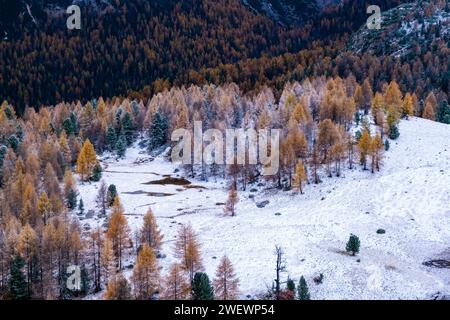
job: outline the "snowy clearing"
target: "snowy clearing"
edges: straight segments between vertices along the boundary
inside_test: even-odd
[[[256,298],[270,287],[275,275],[275,260],[274,249],[276,244],[283,246],[287,268],[284,281],[289,276],[297,282],[302,274],[308,282],[312,299],[432,299],[439,291],[441,295],[450,294],[450,269],[431,268],[423,265],[425,261],[450,258],[450,126],[422,119],[414,118],[400,123],[400,138],[391,144],[390,150],[385,154],[384,165],[380,173],[372,174],[359,168],[352,171],[346,170],[341,178],[323,176],[321,185],[307,185],[304,195],[252,186],[245,192],[240,191],[236,217],[223,216],[223,204],[227,197],[226,182],[212,179],[208,182],[192,181],[193,185],[205,188],[188,188],[178,185],[151,185],[145,183],[161,179],[166,175],[176,177],[175,166],[161,158],[149,161],[150,157],[138,148],[129,149],[124,160],[116,161],[112,158],[101,161],[105,170],[103,177],[107,184],[116,184],[133,233],[141,227],[143,217],[149,206],[153,209],[164,238],[162,253],[167,256],[159,260],[162,275],[166,275],[169,265],[176,261],[173,252],[173,243],[180,224],[190,223],[199,235],[205,270],[212,279],[220,259],[226,253],[234,265],[240,281],[241,298]],[[79,185],[79,191],[85,204],[86,211],[95,210],[95,199],[99,183]],[[351,232],[361,239],[360,252],[355,258],[345,254],[345,245]],[[105,223],[95,216],[81,221],[82,228],[92,227]],[[317,285],[312,280],[322,272],[324,277],[323,283]],[[265,208],[257,208],[256,202],[271,201]],[[377,234],[378,229],[386,229],[386,234]],[[124,266],[132,264],[128,259]],[[256,187],[258,192],[249,192]]]

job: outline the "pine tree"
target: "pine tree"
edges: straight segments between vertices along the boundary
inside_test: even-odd
[[[115,148],[117,153],[117,157],[119,158],[123,158],[125,156],[127,147],[126,144],[126,140],[122,134],[117,141]]]
[[[192,283],[192,299],[195,300],[213,300],[214,298],[213,288],[210,283],[209,277],[206,273],[198,272],[197,272],[194,276]]]
[[[9,288],[9,295],[12,300],[25,300],[29,299],[29,294],[27,288],[27,284],[25,276],[22,270],[25,266],[25,262],[20,255],[16,255],[12,261],[10,269]]]
[[[194,231],[190,225],[184,225],[180,227],[180,228],[175,244],[175,253],[177,257],[181,260],[181,264],[184,270],[189,273],[189,278],[190,282],[192,282],[195,272],[202,270],[202,265],[201,258],[197,236]]]
[[[141,249],[138,254],[132,277],[133,281],[134,288],[134,292],[136,299],[141,300],[150,300],[154,295],[157,291],[159,286],[159,273],[155,254],[152,248],[146,243]]]
[[[164,290],[162,295],[162,299],[171,300],[183,300],[187,299],[190,293],[191,289],[189,284],[183,272],[182,268],[179,264],[175,263],[170,268],[169,274],[164,282]]]
[[[227,256],[224,256],[221,261],[218,267],[216,272],[216,276],[214,280],[214,290],[216,297],[222,300],[232,300],[236,299],[238,295],[238,291],[239,281],[236,277],[233,266]]]
[[[125,139],[126,143],[128,146],[132,144],[133,140],[133,134],[134,136],[132,120],[130,115],[127,111],[122,119],[121,128],[122,135],[126,138]]]
[[[303,194],[303,184],[306,180],[307,182],[307,176],[304,164],[300,161],[298,161],[296,167],[294,179],[294,186],[298,187],[301,194]]]
[[[346,250],[347,252],[351,253],[352,256],[355,256],[358,252],[359,254],[360,242],[359,238],[355,235],[351,234],[348,243],[347,241]]]
[[[450,124],[450,106],[447,101],[444,100],[439,104],[437,113],[436,114],[436,121],[447,124]]]
[[[227,198],[226,204],[224,209],[225,213],[230,214],[232,215],[230,216],[235,216],[235,207],[239,200],[239,199],[236,188],[234,183],[232,183],[232,185],[229,191],[228,200]]]
[[[112,152],[116,149],[117,139],[116,132],[114,128],[110,126],[111,127],[108,127],[106,135],[106,147],[108,151]]]
[[[167,120],[158,110],[154,115],[152,123],[149,132],[149,152],[164,145],[167,141],[167,135],[168,125]]]
[[[301,300],[310,300],[310,295],[309,291],[305,278],[302,276],[301,276],[298,287],[298,299]]]
[[[110,184],[112,185],[109,185],[107,193],[107,199],[108,207],[110,207],[113,205],[114,201],[117,196],[118,195],[116,186],[114,184]]]
[[[122,206],[118,197],[116,197],[113,204],[109,223],[108,227],[107,234],[109,238],[112,242],[115,255],[119,271],[122,269],[122,258],[125,246],[128,240],[130,239],[129,234],[129,229],[127,221],[124,214],[124,210]]]
[[[102,168],[100,164],[98,163],[94,166],[93,170],[92,175],[90,179],[91,181],[96,182],[100,181],[100,180],[102,176]]]
[[[80,216],[84,214],[84,205],[83,200],[84,199],[80,198],[78,208],[78,215],[80,215]]]
[[[74,190],[70,189],[66,198],[67,207],[71,210],[73,210],[77,205],[77,194]]]
[[[152,210],[150,207],[144,217],[144,221],[143,226],[140,233],[141,242],[148,245],[155,250],[158,250],[160,247],[163,236],[162,236],[158,227]]]

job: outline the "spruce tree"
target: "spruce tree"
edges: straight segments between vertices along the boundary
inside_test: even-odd
[[[81,197],[79,203],[78,208],[79,212],[78,213],[79,215],[83,215],[84,213],[84,205],[83,200]]]
[[[15,151],[17,151],[17,149],[19,145],[20,142],[17,137],[14,134],[12,135],[8,138],[8,143],[11,148]]]
[[[290,291],[294,291],[295,289],[295,282],[291,279],[289,278],[287,281],[287,289]]]
[[[16,255],[13,260],[11,264],[10,273],[9,286],[9,290],[10,296],[12,300],[25,300],[29,298],[27,291],[27,283],[24,274],[22,270],[25,265],[25,261],[19,256],[21,255]]]
[[[360,246],[360,242],[359,238],[355,235],[351,234],[348,243],[347,241],[346,250],[347,252],[351,253],[352,256],[356,255],[359,251]]]
[[[118,158],[121,158],[125,156],[127,145],[126,140],[123,135],[121,135],[118,140],[115,147],[117,154]]]
[[[72,189],[70,189],[67,194],[66,200],[67,208],[71,210],[75,209],[77,204],[77,193]]]
[[[107,193],[107,202],[109,207],[111,207],[112,206],[117,195],[117,189],[115,185],[114,184],[110,184],[112,185],[109,185]]]
[[[195,300],[213,300],[214,298],[213,292],[213,288],[210,283],[209,277],[206,273],[198,272],[194,275],[194,278],[192,282],[192,299]]]
[[[102,168],[100,164],[98,163],[94,166],[92,175],[90,179],[90,180],[96,182],[100,181],[102,176]]]
[[[397,140],[395,139],[399,138],[400,134],[398,127],[396,124],[394,124],[390,126],[389,133],[389,138],[393,140]]]
[[[166,138],[168,127],[167,119],[159,112],[159,111],[155,113],[149,132],[149,151],[151,151],[162,146],[166,143]]]
[[[305,278],[302,276],[301,276],[298,287],[298,299],[301,300],[310,300],[310,295],[309,291]]]
[[[132,144],[133,140],[133,126],[131,117],[129,113],[127,112],[126,112],[122,120],[121,127],[121,131],[122,135],[124,135],[126,142],[128,146]]]
[[[112,152],[114,151],[116,147],[117,139],[116,133],[114,128],[110,126],[111,127],[108,127],[106,135],[106,147],[108,151]]]
[[[447,101],[444,100],[439,104],[438,109],[436,115],[436,121],[447,124],[450,124],[450,106]]]

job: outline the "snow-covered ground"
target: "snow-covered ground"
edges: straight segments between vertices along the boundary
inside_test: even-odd
[[[248,190],[256,187],[258,192],[240,192],[236,218],[224,216],[222,203],[226,201],[227,195],[225,181],[211,182],[192,181],[192,185],[205,187],[187,189],[182,186],[144,184],[150,181],[161,179],[166,175],[177,176],[174,165],[160,158],[150,162],[135,161],[150,158],[137,148],[129,149],[125,159],[116,162],[113,158],[102,161],[102,165],[106,168],[103,177],[106,182],[117,186],[132,232],[141,228],[143,216],[149,206],[153,209],[164,238],[162,253],[167,256],[159,260],[162,275],[166,275],[169,265],[176,261],[173,252],[174,240],[180,224],[191,223],[199,235],[205,271],[212,277],[222,255],[228,254],[240,279],[241,298],[256,297],[270,287],[274,276],[275,259],[274,250],[276,244],[283,247],[287,269],[283,276],[298,280],[301,275],[305,275],[313,299],[430,299],[438,293],[450,295],[450,269],[427,268],[422,262],[438,259],[450,259],[450,126],[422,119],[413,118],[400,124],[401,135],[386,154],[382,171],[375,174],[360,169],[346,170],[341,178],[328,178],[322,175],[323,182],[318,185],[307,185],[304,195],[272,189],[250,186]],[[95,209],[95,199],[98,187],[97,183],[79,185],[79,191],[85,203],[86,210]],[[360,253],[354,258],[343,253],[350,233],[358,235],[361,241]],[[104,221],[93,218],[81,220],[81,226],[102,225]],[[322,284],[315,284],[313,278],[321,273],[325,276]],[[265,208],[257,208],[256,203],[265,200],[271,201]],[[169,196],[149,196],[148,192],[173,194]],[[377,234],[378,229],[386,229],[386,234]]]

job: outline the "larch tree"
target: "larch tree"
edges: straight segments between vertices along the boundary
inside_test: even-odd
[[[162,239],[163,237],[157,225],[155,217],[151,208],[150,207],[144,217],[144,221],[143,226],[140,233],[140,239],[141,243],[147,244],[155,250],[159,250],[161,245]]]
[[[436,119],[435,112],[431,102],[426,102],[425,105],[424,110],[422,116],[425,119],[431,120],[435,121]]]
[[[314,183],[316,184],[320,183],[319,172],[318,174],[321,164],[320,159],[319,148],[317,143],[315,142],[312,149],[312,152],[310,160],[310,164],[312,168],[312,174]]]
[[[84,143],[82,148],[78,156],[77,163],[77,173],[79,173],[82,181],[86,181],[89,180],[93,173],[93,171],[98,162],[94,148],[94,147],[88,138]]]
[[[370,134],[368,130],[363,130],[362,134],[358,143],[359,152],[360,158],[360,164],[363,165],[364,170],[367,170],[367,159],[369,152],[371,142],[371,138]]]
[[[64,188],[63,190],[67,208],[71,210],[75,209],[77,202],[77,192],[76,183],[72,173],[70,169],[66,169],[64,176]]]
[[[216,272],[215,278],[213,282],[215,295],[221,300],[233,300],[237,299],[238,295],[239,285],[239,281],[234,272],[234,269],[230,261],[226,255],[221,260]]]
[[[180,259],[183,269],[188,273],[189,277],[189,281],[192,282],[194,276],[197,271],[201,271],[203,269],[200,252],[198,239],[196,234],[190,224],[181,226],[176,239],[175,244],[175,252],[176,256]]]
[[[403,98],[402,111],[402,116],[404,117],[413,116],[415,112],[414,103],[412,95],[410,93],[406,93],[404,99]]]
[[[108,202],[107,195],[108,191],[106,183],[102,180],[99,187],[96,199],[96,203],[100,211],[100,216],[102,217],[106,216],[106,211],[109,206],[108,207]]]
[[[231,216],[235,216],[235,207],[239,200],[239,199],[236,188],[234,183],[233,183],[229,191],[228,198],[225,205],[224,212],[231,215]]]
[[[402,93],[396,81],[394,80],[388,85],[384,98],[387,108],[392,108],[399,114],[401,114],[402,105],[403,105]]]
[[[56,215],[62,212],[64,208],[64,202],[59,182],[57,176],[53,167],[50,163],[47,163],[45,168],[43,180],[43,186],[50,200],[52,207],[52,212]]]
[[[294,185],[296,188],[297,186],[300,193],[301,194],[303,194],[303,182],[304,184],[307,180],[307,175],[305,167],[302,161],[298,161],[296,165],[295,173],[294,178]]]
[[[338,130],[336,126],[329,118],[325,120],[320,122],[319,125],[319,130],[318,134],[317,141],[322,157],[322,162],[326,164],[328,176],[332,177],[331,176],[331,165],[333,158],[331,152],[331,148],[338,142],[339,138],[339,134]]]
[[[92,269],[91,273],[93,281],[94,288],[94,292],[98,292],[101,290],[102,270],[102,257],[103,239],[102,232],[101,228],[98,227],[90,232],[88,240],[88,256],[91,262]]]
[[[184,273],[181,265],[176,263],[171,266],[168,275],[164,282],[164,290],[162,294],[162,299],[169,300],[184,300],[188,298],[190,294],[191,289],[188,281]]]
[[[384,144],[382,139],[380,135],[376,135],[373,139],[371,139],[369,148],[369,152],[371,159],[371,172],[374,173],[376,169],[378,172],[380,169],[382,158],[384,148]]]
[[[104,299],[107,300],[131,300],[132,296],[131,295],[131,289],[130,285],[128,281],[122,274],[117,274],[119,275],[114,276],[108,283],[106,291],[104,295]]]
[[[116,273],[116,260],[114,254],[113,245],[111,240],[106,236],[102,242],[101,253],[100,251],[97,253],[99,256],[98,262],[100,263],[100,267],[98,271],[99,273],[99,277],[106,285],[110,279],[114,277]]]
[[[158,266],[156,260],[156,256],[154,251],[146,242],[141,249],[138,254],[135,266],[133,271],[132,280],[134,288],[134,292],[136,299],[141,300],[150,300],[158,290],[159,286],[159,273]]]
[[[20,254],[24,259],[26,263],[27,287],[28,296],[30,296],[32,287],[31,287],[34,270],[33,267],[34,267],[35,257],[37,253],[38,239],[37,235],[35,231],[28,223],[22,229],[19,236],[17,245],[17,249]]]
[[[123,208],[118,197],[116,197],[113,204],[108,227],[107,234],[108,238],[112,241],[114,251],[119,271],[122,269],[122,259],[125,247],[130,238],[129,233],[129,229],[126,217],[125,217]]]
[[[49,199],[46,192],[44,191],[43,191],[40,196],[38,200],[38,212],[40,216],[43,220],[44,224],[45,225],[52,214],[52,207]]]

